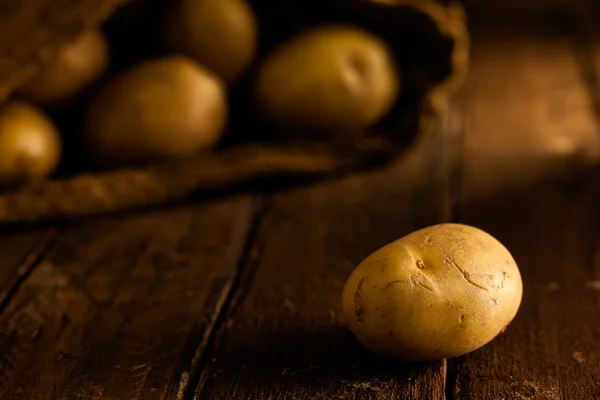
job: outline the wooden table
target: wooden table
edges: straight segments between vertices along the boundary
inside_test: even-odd
[[[471,74],[442,131],[418,141],[398,163],[386,169],[261,196],[246,194],[173,208],[24,231],[3,231],[0,237],[0,399],[572,399],[600,399],[600,182],[599,67],[595,32],[578,23],[588,15],[562,13],[510,18],[494,24],[474,20]],[[469,223],[491,232],[510,249],[520,266],[524,281],[524,298],[519,314],[506,332],[486,347],[466,356],[439,362],[408,364],[381,360],[363,349],[339,323],[341,288],[352,269],[370,252],[420,227],[447,221]]]

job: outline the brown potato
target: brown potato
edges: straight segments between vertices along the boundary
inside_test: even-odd
[[[170,48],[195,59],[207,68],[229,83],[234,83],[247,68],[255,57],[258,36],[256,19],[252,9],[245,0],[182,0],[178,7],[167,25],[166,38]]]
[[[360,28],[348,26],[324,26],[306,31],[289,40],[266,56],[259,69],[255,84],[255,99],[260,110],[268,120],[284,126],[300,126],[325,131],[348,131],[365,128],[375,123],[390,110],[397,96],[400,85],[399,71],[391,51],[383,40]]]
[[[488,233],[474,227],[458,224],[440,224],[416,231],[378,250],[365,259],[352,273],[345,286],[342,297],[343,316],[345,323],[363,345],[379,355],[394,359],[423,361],[455,357],[471,352],[487,344],[506,328],[516,315],[522,299],[522,282],[519,270],[509,251]]]
[[[108,45],[102,33],[96,30],[91,30],[82,34],[73,42],[61,50],[17,90],[20,95],[30,101],[44,105],[59,105],[70,100],[103,74],[107,67],[109,59],[109,52]]]
[[[41,111],[33,106],[21,101],[12,101],[2,106],[0,110],[0,186],[5,187],[19,185],[48,177],[57,167],[62,153],[60,136],[52,121]]]
[[[121,73],[100,92],[88,111],[85,124],[85,140],[90,156],[101,165],[124,165],[150,162],[193,153],[211,148],[220,140],[226,123],[228,111],[227,96],[223,81],[190,59],[182,56],[169,56],[139,64]]]

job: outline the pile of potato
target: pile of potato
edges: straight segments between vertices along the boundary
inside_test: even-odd
[[[147,164],[212,150],[221,143],[226,128],[236,117],[231,108],[230,90],[253,67],[251,91],[252,107],[264,122],[282,135],[298,127],[323,134],[364,129],[377,123],[391,110],[400,90],[399,68],[388,45],[383,39],[360,27],[347,25],[322,25],[304,30],[258,59],[257,52],[260,41],[257,16],[246,0],[183,0],[165,17],[160,30],[166,53],[123,69],[104,83],[111,63],[111,48],[103,32],[98,30],[83,33],[38,70],[0,109],[0,187],[13,187],[49,177],[61,163],[66,137],[46,111],[78,100],[77,96],[92,85],[103,82],[83,111],[82,128],[76,132],[85,158],[98,168],[115,168]]]

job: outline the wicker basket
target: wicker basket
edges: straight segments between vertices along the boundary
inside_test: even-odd
[[[250,129],[244,124],[232,127],[231,139],[214,152],[144,167],[105,171],[78,170],[73,168],[47,181],[0,193],[0,223],[13,223],[72,218],[148,206],[181,199],[194,193],[225,189],[259,179],[284,176],[291,177],[319,178],[390,162],[400,155],[417,135],[435,130],[447,109],[448,101],[465,78],[468,56],[468,37],[463,10],[459,4],[429,0],[251,0],[259,21],[261,43],[257,63],[265,52],[307,26],[330,22],[344,22],[358,24],[382,36],[392,47],[402,70],[403,90],[390,114],[368,132],[349,134],[343,139],[323,141],[305,139],[280,143],[259,140],[237,140],[247,136],[240,131]],[[4,0],[0,6],[0,100],[4,100],[61,47],[87,28],[102,26],[115,45],[116,69],[141,57],[152,56],[155,42],[147,27],[158,23],[174,2],[166,0]],[[252,67],[240,84],[233,89],[232,99],[244,93],[245,82],[252,81]],[[133,57],[124,49],[125,42],[114,38],[124,38],[141,51]],[[132,43],[142,38],[148,46]]]

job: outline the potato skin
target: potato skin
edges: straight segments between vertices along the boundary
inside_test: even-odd
[[[44,105],[61,105],[72,99],[86,87],[99,78],[106,71],[109,61],[109,47],[102,33],[97,30],[91,30],[83,33],[71,43],[65,47],[17,90],[19,94],[30,101]]]
[[[227,122],[228,112],[227,95],[224,83],[215,75],[188,57],[172,55],[142,62],[122,72],[103,88],[88,110],[85,122],[85,140],[88,153],[99,166],[118,166],[140,164],[188,155],[209,150],[220,141]]]
[[[193,58],[220,77],[229,84],[234,84],[246,70],[254,59],[258,42],[258,31],[256,18],[251,7],[246,0],[182,0],[177,9],[167,25],[166,41],[169,48]]]
[[[455,357],[471,352],[487,344],[506,328],[515,316],[521,303],[523,287],[520,272],[511,254],[497,239],[477,228],[460,224],[439,224],[416,231],[376,251],[359,264],[349,277],[342,295],[343,318],[347,326],[365,347],[386,358],[414,361],[424,361]]]
[[[254,96],[258,108],[266,120],[285,126],[303,126],[321,131],[332,132],[362,129],[376,123],[391,109],[400,90],[401,83],[399,67],[388,44],[376,35],[357,27],[342,25],[328,25],[309,29],[290,39],[267,55],[260,65],[255,81]]]

